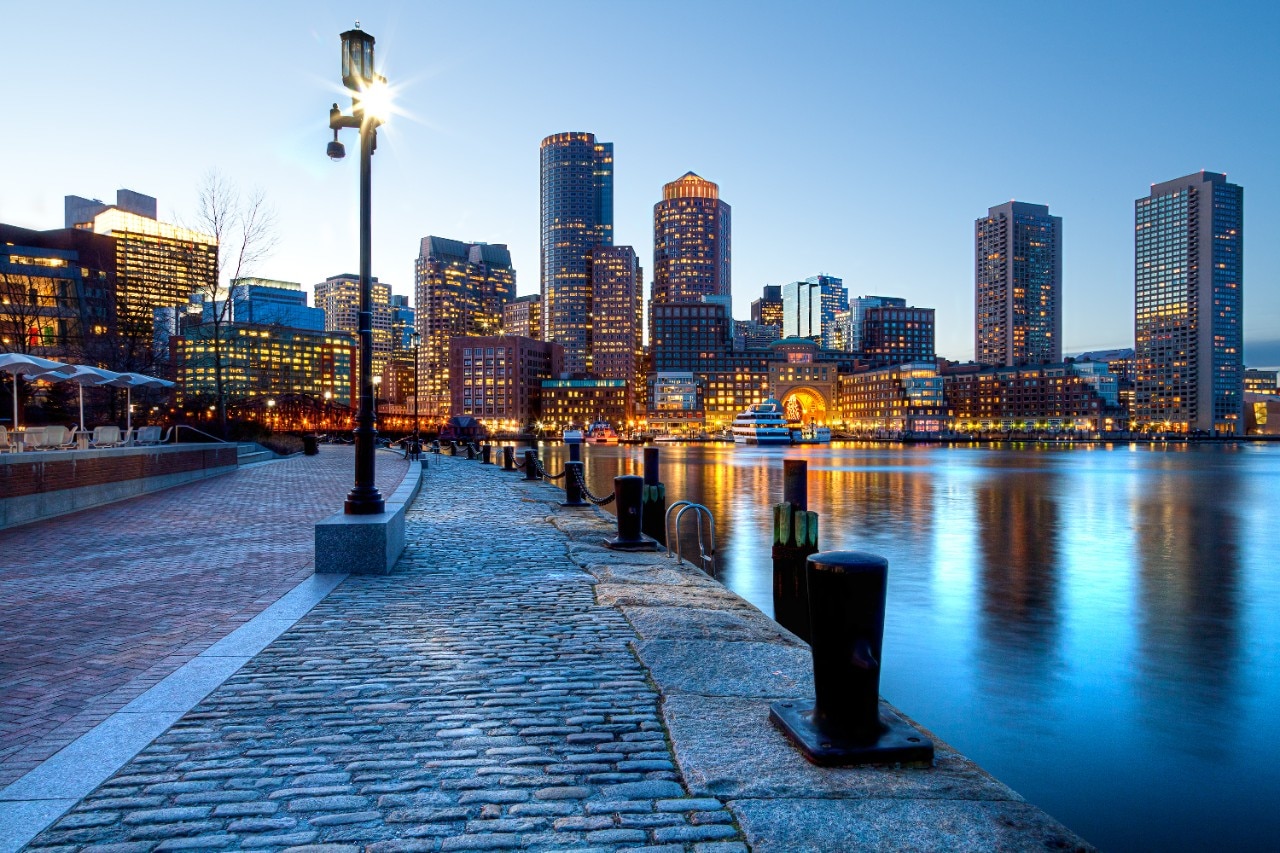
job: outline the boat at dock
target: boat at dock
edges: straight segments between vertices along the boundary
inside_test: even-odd
[[[788,424],[781,405],[776,399],[769,398],[764,401],[753,405],[735,417],[731,430],[734,442],[738,444],[779,445],[792,443],[792,430]]]
[[[607,421],[600,420],[592,423],[586,433],[585,439],[587,443],[599,445],[615,445],[619,444],[619,436]]]
[[[830,443],[832,439],[832,432],[829,427],[812,424],[802,427],[791,427],[792,444],[823,444]]]

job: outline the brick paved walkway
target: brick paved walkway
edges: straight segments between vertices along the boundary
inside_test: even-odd
[[[690,798],[676,768],[659,712],[658,696],[629,645],[637,635],[616,609],[596,604],[591,577],[568,560],[565,537],[543,519],[544,509],[522,502],[545,487],[524,486],[493,468],[449,458],[432,461],[427,482],[407,521],[409,546],[396,574],[386,577],[351,577],[300,621],[33,843],[31,849],[83,849],[97,851],[304,847],[314,851],[643,850],[733,853],[746,849],[728,811],[714,798]]]
[[[278,599],[311,572],[314,521],[338,511],[352,481],[353,453],[349,447],[325,446],[320,454],[253,466],[219,477],[6,531],[0,531],[0,787],[16,779]],[[390,453],[377,455],[378,487],[389,492],[403,479],[408,464]]]

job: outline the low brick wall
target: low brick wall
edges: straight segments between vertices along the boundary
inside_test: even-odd
[[[0,529],[28,523],[158,490],[202,478],[237,470],[236,445],[169,445],[156,447],[119,448],[77,451],[50,451],[0,455]]]

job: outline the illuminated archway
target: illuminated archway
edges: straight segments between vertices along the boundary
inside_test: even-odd
[[[828,424],[828,405],[824,396],[815,390],[807,387],[801,387],[790,390],[784,397],[781,402],[788,421],[807,425],[811,423],[822,425]]]

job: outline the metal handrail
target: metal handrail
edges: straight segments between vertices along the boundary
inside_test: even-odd
[[[694,510],[697,521],[697,531],[700,567],[713,578],[717,576],[715,556],[715,527],[714,516],[705,505],[686,500],[682,500],[674,503],[668,508],[664,517],[664,530],[668,544],[667,555],[680,559],[680,520],[685,511]],[[702,520],[704,515],[707,517],[710,549],[708,550],[704,541]],[[672,547],[671,524],[671,513],[676,510],[675,523],[674,552]]]
[[[179,431],[184,428],[202,435],[219,443],[233,443],[212,435],[192,426],[185,424],[177,424],[173,427],[174,443],[179,443]]]

